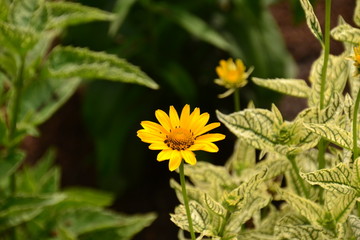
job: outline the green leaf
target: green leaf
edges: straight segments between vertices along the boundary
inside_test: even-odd
[[[85,204],[89,204],[100,207],[105,207],[109,206],[113,203],[114,199],[114,198],[113,194],[106,192],[94,189],[87,188],[81,187],[69,187],[71,188],[67,188],[63,191],[66,195],[68,200]]]
[[[9,19],[15,25],[39,31],[43,30],[47,21],[48,13],[47,15],[47,10],[45,6],[45,0],[16,0],[12,2]]]
[[[309,28],[314,35],[320,42],[323,46],[323,37],[320,24],[315,14],[312,6],[309,0],[300,0],[300,2],[305,13],[306,19],[307,24]]]
[[[310,92],[310,88],[303,79],[264,79],[253,77],[252,80],[254,83],[260,86],[265,87],[278,92],[288,95],[297,97],[306,98],[308,97]]]
[[[349,74],[348,68],[349,66],[349,61],[343,56],[339,56],[329,55],[328,65],[328,69],[326,77],[325,87],[324,92],[324,106],[328,106],[335,94],[341,94],[343,91],[347,81]],[[321,81],[323,62],[324,62],[323,55],[322,55],[313,63],[310,74],[309,79],[312,85],[310,94],[308,102],[309,106],[315,106],[315,107],[319,105],[321,88]]]
[[[10,228],[29,221],[38,215],[43,211],[45,207],[52,206],[60,202],[66,198],[63,194],[54,194],[47,196],[13,196],[4,200],[0,205],[0,231],[6,230]]]
[[[67,230],[67,232],[76,237],[82,237],[79,239],[99,239],[100,236],[105,236],[107,231],[116,231],[119,239],[128,239],[148,225],[155,219],[155,214],[150,213],[148,214],[131,215],[133,216],[121,215],[98,208],[95,207],[91,208],[82,208],[66,211],[58,221],[58,228]]]
[[[356,7],[355,7],[353,19],[354,21],[357,25],[358,26],[360,27],[360,0],[357,0],[356,3]]]
[[[21,97],[21,110],[19,114],[20,123],[19,124],[19,128],[27,128],[28,126],[33,127],[34,125],[38,125],[42,123],[48,119],[55,112],[71,97],[79,85],[80,83],[80,79],[73,78],[75,79],[38,79],[37,81],[33,81],[23,89],[23,93]]]
[[[326,212],[323,207],[312,201],[308,199],[299,196],[291,192],[282,190],[280,193],[281,197],[297,212],[301,215],[308,219],[313,226],[317,227],[321,227],[321,224],[325,218],[326,214]]]
[[[359,217],[358,217],[354,215],[350,215],[348,219],[348,222],[354,235],[354,238],[355,236],[357,240],[358,239],[360,238],[360,221]]]
[[[203,20],[202,19],[179,7],[175,7],[174,5],[170,5],[163,3],[156,3],[156,6],[153,2],[150,8],[163,14],[168,17],[176,23],[182,27],[194,36],[219,48],[230,53],[234,54],[238,53],[238,49],[234,47],[220,34],[216,31]]]
[[[112,22],[109,29],[109,33],[111,36],[115,36],[116,33],[122,24],[128,13],[129,13],[130,9],[137,0],[117,0],[115,5],[114,10],[116,16],[114,21],[112,21]]]
[[[47,29],[58,28],[63,28],[68,26],[73,25],[81,24],[94,21],[109,21],[114,19],[114,15],[108,12],[103,11],[99,9],[82,5],[77,3],[60,1],[46,1],[46,6],[49,10],[50,15],[49,20],[47,24]]]
[[[81,48],[69,47],[57,47],[51,52],[47,64],[49,78],[69,78],[73,77],[90,78],[95,78],[140,84],[155,89],[159,88],[157,84],[137,67],[129,63],[125,60],[117,57],[113,55],[102,52],[96,52]]]
[[[331,30],[331,34],[334,39],[339,41],[352,43],[357,45],[360,41],[360,29],[352,27],[348,24],[341,24],[343,25],[338,25],[338,26]]]
[[[5,21],[7,20],[9,10],[10,6],[9,2],[6,0],[0,0],[0,20]]]
[[[25,157],[25,155],[23,152],[17,151],[8,155],[7,157],[0,159],[0,179],[5,179],[16,171],[23,161]]]
[[[353,145],[351,133],[341,128],[337,125],[332,123],[322,124],[309,123],[305,123],[304,126],[313,132],[320,136],[337,145],[345,148],[351,150],[352,148],[352,143]]]
[[[17,64],[13,54],[12,54],[8,51],[0,51],[0,71],[2,71],[6,76],[9,80],[14,80],[17,74]]]
[[[0,22],[0,44],[4,47],[8,47],[17,52],[23,55],[30,49],[35,45],[38,39],[38,35],[32,30],[28,28],[24,27],[16,26],[15,25],[3,22]]]
[[[355,190],[356,192],[356,187],[352,186],[351,179],[351,171],[348,166],[344,163],[339,163],[336,167],[329,169],[323,169],[308,173],[300,173],[301,176],[308,182],[313,185],[319,185],[324,188],[330,191],[335,191],[344,194],[348,194]]]
[[[230,171],[236,173],[237,176],[240,176],[243,171],[246,170],[250,169],[255,166],[256,161],[255,148],[248,144],[244,141],[238,138],[235,143],[234,152],[226,163],[226,168]]]

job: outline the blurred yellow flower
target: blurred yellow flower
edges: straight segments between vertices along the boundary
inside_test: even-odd
[[[225,135],[217,133],[211,133],[203,134],[209,131],[220,126],[220,122],[211,123],[207,125],[210,115],[207,113],[200,114],[200,109],[196,107],[191,114],[189,105],[185,105],[181,113],[180,118],[174,107],[170,105],[169,115],[161,110],[156,110],[155,115],[160,124],[149,121],[142,121],[140,125],[144,128],[137,131],[137,135],[142,141],[150,144],[149,149],[154,150],[162,150],[157,156],[157,161],[169,160],[169,170],[172,171],[177,169],[180,165],[183,158],[186,162],[192,165],[196,164],[196,158],[193,151],[201,150],[209,152],[217,152],[219,149],[213,142],[219,141],[224,139]]]
[[[227,97],[235,91],[235,89],[240,88],[246,85],[247,83],[247,79],[253,70],[252,66],[246,73],[246,68],[242,61],[240,59],[236,59],[234,63],[233,58],[229,58],[227,61],[223,60],[222,59],[219,63],[220,65],[216,67],[216,71],[219,77],[218,79],[215,79],[215,83],[221,86],[223,86],[229,90],[218,96],[221,98]]]

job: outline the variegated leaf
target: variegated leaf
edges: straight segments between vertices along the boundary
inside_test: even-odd
[[[232,209],[236,208],[241,209],[242,205],[250,195],[254,193],[255,190],[258,186],[260,184],[264,181],[268,171],[267,169],[261,169],[258,173],[253,176],[247,181],[243,183],[238,187],[233,190],[229,193],[225,193],[224,198],[224,202],[228,207]]]
[[[242,225],[254,215],[254,213],[258,211],[268,205],[271,199],[268,195],[262,195],[258,194],[250,197],[246,203],[242,207],[242,208],[232,214],[227,223],[225,229],[225,236],[237,234],[239,234],[242,229]]]
[[[278,156],[278,158],[277,159],[274,155],[276,154],[270,155],[274,157],[275,158],[270,158],[270,157],[267,159],[258,163],[256,167],[257,168],[261,168],[268,169],[268,172],[265,178],[267,180],[269,180],[284,173],[285,172],[290,168],[290,163],[288,159],[284,157]]]
[[[255,148],[270,152],[277,152],[286,155],[301,152],[312,147],[317,143],[314,135],[308,130],[303,128],[299,122],[291,123],[293,122],[284,122],[281,126],[277,126],[278,119],[274,113],[264,109],[245,109],[245,110],[228,115],[223,114],[217,110],[218,119],[231,131],[238,137]]]
[[[356,159],[355,160],[353,165],[352,174],[352,182],[354,186],[356,186],[359,190],[360,188],[360,157]]]
[[[336,192],[330,191],[326,191],[325,198],[325,205],[329,212],[331,213],[332,217],[336,223],[340,223],[341,224],[345,222],[353,209],[356,202],[356,191],[352,190],[350,191],[349,191],[345,194],[339,193],[337,190]]]
[[[315,228],[314,226],[308,225],[276,225],[275,227],[275,231],[277,238],[277,239],[281,239],[302,240],[324,240],[328,238],[324,238],[323,231],[319,228]]]
[[[323,43],[323,37],[320,24],[315,14],[312,6],[309,0],[300,0],[300,2],[305,13],[306,19],[307,24],[311,31],[314,35],[320,42],[322,45]]]
[[[203,197],[203,193],[200,189],[193,186],[189,184],[186,185],[187,195],[190,200],[194,200],[200,202],[202,195]],[[183,202],[183,197],[181,185],[173,179],[170,179],[170,186],[174,189],[178,199],[182,204]]]
[[[246,170],[250,169],[255,166],[256,160],[255,148],[250,145],[246,143],[241,139],[238,138],[235,143],[234,150],[234,152],[226,163],[226,167],[230,172],[235,173],[239,177],[245,168]]]
[[[354,13],[354,18],[353,16],[354,21],[357,25],[358,26],[360,27],[360,0],[357,0],[356,3],[356,5]]]
[[[203,205],[207,207],[209,209],[214,213],[220,216],[225,216],[226,214],[226,210],[221,204],[216,201],[209,195],[205,193],[202,198]]]
[[[295,194],[288,191],[284,190],[280,191],[281,196],[293,209],[301,215],[305,217],[313,226],[317,227],[321,227],[321,223],[326,219],[326,212],[323,207],[312,201],[308,199],[299,196]]]
[[[360,237],[360,221],[359,217],[358,217],[354,215],[350,215],[348,219],[348,222],[354,235],[357,238],[355,239],[359,239]]]
[[[349,75],[348,66],[348,60],[342,56],[336,56],[330,55],[329,57],[324,92],[324,105],[325,107],[330,104],[331,100],[336,93],[342,93]],[[312,85],[310,95],[308,101],[309,106],[313,106],[315,107],[319,106],[320,101],[321,85],[321,81],[323,64],[324,60],[323,55],[322,55],[313,63],[310,74],[309,79]]]
[[[254,77],[252,80],[254,83],[260,86],[265,87],[278,92],[288,95],[302,98],[306,98],[308,97],[310,92],[310,88],[303,79],[263,79]]]
[[[306,123],[308,124],[304,124],[304,126],[313,132],[320,136],[337,145],[350,150],[352,149],[352,145],[353,143],[351,133],[341,128],[334,124],[329,123],[327,124],[322,124]]]
[[[339,41],[352,43],[353,44],[359,44],[360,40],[360,29],[356,28],[353,27],[348,24],[344,24],[340,25],[331,30],[331,34],[333,38]]]
[[[352,186],[351,179],[351,171],[347,165],[343,163],[339,163],[335,168],[318,170],[314,172],[306,173],[300,173],[301,177],[305,179],[308,182],[313,185],[319,185],[324,188],[330,191],[335,191],[343,194],[347,194],[351,192],[356,190],[354,186]]]

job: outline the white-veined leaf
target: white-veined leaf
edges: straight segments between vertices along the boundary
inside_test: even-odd
[[[328,106],[334,96],[334,94],[338,94],[342,93],[346,84],[349,74],[348,68],[349,64],[348,60],[342,56],[329,55],[324,92],[324,107]],[[308,101],[309,106],[313,106],[317,107],[320,103],[321,83],[322,70],[323,66],[324,58],[322,54],[313,64],[311,70],[310,74],[309,79],[311,83],[311,92]]]
[[[323,46],[323,37],[320,24],[315,14],[312,6],[309,0],[300,0],[300,2],[305,13],[306,19],[307,24],[309,28],[314,35],[320,42]]]
[[[333,143],[337,145],[351,150],[353,146],[352,145],[353,143],[351,133],[339,127],[335,124],[330,123],[326,124],[305,123],[304,126],[313,132]]]
[[[260,86],[268,88],[272,90],[277,91],[284,94],[297,97],[306,98],[308,97],[310,92],[310,88],[303,79],[264,79],[253,77],[252,80],[254,83]]]
[[[281,196],[293,209],[301,215],[305,217],[313,226],[317,227],[321,227],[321,223],[325,220],[326,216],[326,212],[323,207],[312,201],[308,199],[299,196],[295,194],[288,191],[283,190],[281,191],[280,192]]]
[[[57,47],[51,52],[47,64],[49,78],[69,78],[73,77],[90,78],[94,78],[140,84],[155,89],[159,86],[148,76],[137,67],[129,63],[125,60],[117,57],[113,55],[102,52],[96,52],[81,48],[69,47]]]
[[[354,235],[357,238],[355,239],[359,239],[360,237],[360,221],[359,217],[358,217],[354,215],[350,215],[348,219],[348,222]]]
[[[348,24],[343,24],[341,25],[340,25],[331,30],[331,34],[333,38],[339,41],[346,42],[348,42],[356,45],[359,44],[360,40],[360,29],[356,28],[353,27]]]
[[[315,228],[314,226],[308,225],[276,225],[275,227],[275,231],[277,238],[277,239],[281,239],[302,240],[325,240],[323,236],[322,231],[320,228]]]
[[[49,10],[50,15],[49,20],[47,24],[47,29],[58,28],[62,28],[67,26],[85,23],[93,21],[109,21],[114,19],[114,15],[108,12],[103,11],[99,9],[87,6],[82,5],[77,3],[60,1],[46,1],[46,6]]]
[[[255,195],[251,195],[244,205],[243,204],[242,208],[232,214],[231,215],[225,227],[225,236],[231,236],[235,234],[239,234],[242,229],[242,225],[247,221],[258,211],[268,205],[271,199],[269,195],[253,194]]]
[[[345,222],[353,209],[356,202],[356,191],[352,190],[350,191],[349,191],[345,194],[333,191],[326,191],[325,194],[325,205],[329,213],[330,212],[332,216],[332,217],[336,223],[340,223],[341,224]]]
[[[301,176],[308,182],[313,185],[319,185],[324,188],[330,191],[335,191],[343,194],[347,194],[353,191],[356,191],[355,187],[353,187],[351,181],[352,175],[351,171],[347,165],[343,163],[339,163],[336,167],[329,169],[323,169],[312,172],[306,173],[300,173]]]
[[[209,195],[205,193],[204,192],[202,199],[202,201],[206,207],[216,214],[220,216],[225,216],[226,212],[226,210],[221,204],[216,201]]]
[[[241,139],[238,138],[235,143],[234,146],[234,152],[226,163],[226,167],[229,171],[235,173],[239,177],[245,168],[246,170],[250,169],[255,166],[256,161],[256,157],[255,148],[250,145],[246,143]]]

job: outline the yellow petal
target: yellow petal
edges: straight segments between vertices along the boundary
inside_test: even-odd
[[[150,143],[158,141],[162,141],[162,143],[165,139],[162,135],[158,134],[150,133],[147,131],[143,129],[138,131],[137,132],[137,136],[144,142]]]
[[[172,171],[173,171],[179,167],[182,160],[182,159],[181,155],[179,151],[172,151],[172,152],[169,163],[169,170]]]
[[[188,128],[190,117],[190,107],[187,103],[182,110],[180,117],[180,126],[183,128]]]
[[[149,149],[152,150],[160,150],[169,149],[169,147],[163,142],[156,142],[152,143],[150,146],[149,144]]]
[[[214,143],[208,142],[202,142],[198,141],[200,142],[194,142],[196,143],[189,148],[187,149],[190,151],[195,151],[200,150],[210,152],[218,152],[219,149],[218,148]]]
[[[218,122],[214,122],[216,123],[211,123],[207,125],[200,130],[199,131],[197,134],[197,135],[201,135],[216,128],[220,126],[220,123]]]
[[[169,116],[163,111],[161,110],[156,110],[155,113],[155,115],[160,124],[168,131],[172,128]]]
[[[193,122],[192,126],[190,126],[190,127],[196,137],[201,130],[202,130],[209,120],[210,116],[208,113],[204,113],[200,115],[197,120]]]
[[[185,151],[181,151],[182,158],[186,161],[184,162],[186,162],[192,165],[195,165],[196,163],[196,159],[195,155],[192,151],[184,150]]]
[[[170,123],[171,121],[172,128],[178,127],[180,126],[180,122],[179,117],[177,112],[173,106],[170,106],[169,114],[170,118]]]
[[[161,134],[161,133],[168,134],[167,130],[161,125],[157,123],[149,121],[142,121],[141,124],[142,127],[147,130],[151,132],[155,132]]]
[[[209,133],[211,134],[207,134],[199,136],[196,138],[195,143],[198,141],[200,142],[204,141],[211,142],[219,141],[225,139],[225,135],[217,133]]]
[[[162,161],[167,160],[171,158],[171,155],[174,150],[170,149],[164,149],[166,150],[162,150],[157,156],[157,161]]]

